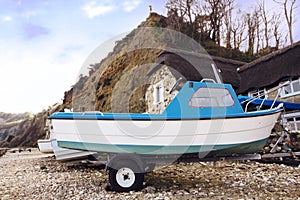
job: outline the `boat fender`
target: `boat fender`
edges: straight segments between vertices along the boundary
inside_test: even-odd
[[[115,169],[114,165],[115,166],[121,162],[124,161],[128,162],[129,161],[133,163],[131,164],[136,164],[138,168],[138,171],[134,173],[145,173],[145,163],[141,157],[139,155],[135,154],[118,154],[113,157],[113,158],[108,161],[106,168],[109,169]]]

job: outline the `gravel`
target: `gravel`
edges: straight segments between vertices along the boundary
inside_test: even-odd
[[[92,199],[185,199],[284,199],[300,199],[300,167],[294,167],[281,164],[264,164],[252,161],[236,162],[228,162],[186,163],[174,164],[147,174],[145,178],[144,189],[138,192],[118,193],[109,190],[107,173],[102,169],[95,167],[88,167],[76,164],[57,162],[53,156],[42,154],[35,150],[31,152],[8,153],[0,158],[0,199]]]

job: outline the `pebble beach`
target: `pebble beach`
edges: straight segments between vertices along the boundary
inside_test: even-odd
[[[111,191],[108,184],[108,175],[106,171],[98,167],[90,167],[79,164],[71,163],[63,163],[55,160],[54,156],[50,154],[42,154],[36,148],[29,152],[8,152],[0,158],[0,200],[21,199],[133,199],[223,199],[300,199],[300,166],[290,166],[282,164],[265,164],[253,161],[217,162],[211,162],[185,163],[173,164],[149,173],[145,176],[144,189],[138,192],[118,193]]]

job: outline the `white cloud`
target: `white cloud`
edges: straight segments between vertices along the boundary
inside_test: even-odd
[[[0,36],[0,59],[2,64],[0,67],[0,96],[6,98],[0,98],[0,111],[11,112],[23,112],[27,111],[38,112],[57,102],[61,102],[65,91],[69,90],[71,85],[74,85],[79,73],[80,67],[92,49],[99,39],[90,35],[88,31],[84,32],[77,30],[81,27],[67,28],[60,28],[65,25],[57,23],[55,27],[51,27],[49,22],[52,32],[46,37],[40,37],[34,40],[28,40],[17,36],[4,38]],[[23,101],[20,103],[20,98]],[[47,47],[44,52],[45,47]]]
[[[29,18],[37,16],[37,12],[35,11],[27,11],[21,15],[24,16],[22,17]]]
[[[93,18],[102,15],[102,16],[108,13],[113,11],[115,8],[115,6],[111,5],[96,5],[98,4],[94,1],[93,1],[84,5],[82,8],[86,13],[88,17],[89,18]]]
[[[123,4],[123,7],[124,11],[129,12],[130,12],[136,8],[141,2],[140,0],[133,0],[129,1],[125,1]]]
[[[10,16],[6,16],[2,18],[2,22],[7,22],[12,21],[12,17]]]

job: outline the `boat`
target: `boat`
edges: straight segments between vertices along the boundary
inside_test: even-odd
[[[139,190],[143,188],[144,174],[152,171],[160,164],[169,164],[175,162],[198,162],[204,159],[239,154],[250,155],[261,150],[266,143],[278,118],[281,113],[283,104],[281,102],[277,107],[264,110],[249,111],[244,110],[231,85],[205,80],[198,82],[188,80],[161,114],[118,113],[86,112],[72,112],[68,113],[60,112],[55,113],[50,116],[50,130],[55,136],[58,147],[67,149],[71,151],[96,152],[95,157],[100,163],[104,163],[105,167],[109,172],[109,182],[112,190],[119,192],[128,192],[132,190]],[[107,155],[105,163],[98,159],[99,155]]]
[[[40,139],[36,142],[38,142],[38,148],[40,152],[45,153],[53,153],[53,149],[52,147],[51,140],[49,139]]]
[[[65,162],[70,161],[82,160],[86,159],[94,154],[94,152],[91,152],[76,150],[58,147],[57,141],[55,137],[55,133],[51,131],[50,125],[50,120],[47,120],[45,125],[46,135],[45,139],[39,139],[38,142],[38,147],[41,153],[54,153],[56,160]]]
[[[198,82],[192,81],[187,81],[162,114],[114,113],[90,112],[71,112],[69,113],[59,112],[52,114],[49,118],[51,121],[51,130],[55,135],[57,141],[58,147],[89,152],[109,153],[120,154],[132,154],[152,156],[164,155],[201,154],[208,156],[213,154],[224,155],[237,153],[242,154],[254,153],[262,149],[270,135],[271,131],[275,124],[282,110],[282,103],[276,107],[271,109],[245,112],[242,107],[238,98],[230,84],[223,84],[219,83],[202,81]]]
[[[50,121],[48,120],[46,120],[45,128],[46,134],[45,139],[40,139],[37,141],[38,145],[38,148],[40,152],[45,153],[53,153],[53,150],[51,142],[51,137],[49,131],[49,125]]]
[[[95,153],[93,152],[92,152],[77,150],[71,149],[59,147],[56,139],[52,139],[51,141],[51,145],[53,149],[53,150],[56,160],[64,162],[68,162],[72,161],[83,160],[87,159]]]

